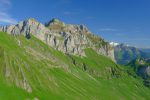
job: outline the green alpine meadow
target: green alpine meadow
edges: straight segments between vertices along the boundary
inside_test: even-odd
[[[0,99],[3,100],[52,100],[94,100],[98,100],[100,99],[105,100],[109,99],[116,100],[125,99],[123,100],[130,99],[134,99],[138,100],[145,99],[147,100],[150,99],[150,89],[143,85],[143,83],[141,79],[137,77],[136,78],[131,75],[127,73],[127,69],[117,64],[109,58],[102,55],[98,54],[90,48],[84,49],[86,56],[82,57],[74,55],[65,54],[52,48],[33,36],[31,36],[30,40],[21,35],[15,36],[2,32],[0,32],[0,72],[1,70],[0,79],[1,83],[0,84]]]
[[[150,0],[0,0],[0,100],[150,100],[150,27]]]

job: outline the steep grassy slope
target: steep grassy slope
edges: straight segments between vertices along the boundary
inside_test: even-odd
[[[130,76],[126,73],[124,69],[117,65],[112,61],[108,58],[97,54],[90,48],[85,50],[87,56],[85,57],[66,55],[51,48],[46,45],[42,42],[32,36],[30,39],[27,39],[22,36],[11,36],[1,32],[0,35],[0,78],[0,100],[19,100],[34,99],[38,98],[40,100],[60,99],[61,100],[65,99],[70,100],[74,100],[72,99],[79,100],[95,100],[104,99],[102,100],[110,99],[115,100],[120,99],[124,100],[129,99],[137,100],[146,99],[150,99],[150,90],[143,86],[142,81],[141,81]]]
[[[131,67],[132,72],[133,71],[139,76],[143,79],[143,83],[146,84],[144,85],[150,88],[150,65],[149,60],[147,60],[142,58],[138,58],[134,60],[129,63],[128,66]]]

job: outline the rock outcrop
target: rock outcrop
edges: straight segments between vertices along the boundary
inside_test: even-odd
[[[134,60],[129,63],[128,66],[132,66],[130,67],[134,69],[133,70],[137,73],[136,74],[142,78],[145,86],[150,87],[150,64],[149,59],[139,58],[138,58]]]
[[[39,39],[50,46],[56,49],[65,53],[70,54],[82,56],[85,56],[84,49],[88,48],[92,48],[94,50],[99,54],[105,55],[105,56],[109,57],[114,60],[114,51],[109,44],[109,43],[106,42],[101,38],[92,34],[84,25],[76,25],[66,24],[62,22],[57,19],[53,19],[44,25],[36,21],[35,19],[31,18],[14,25],[12,25],[0,27],[0,31],[6,32],[9,34],[16,35],[14,36],[20,35],[24,35],[27,39],[31,38],[31,34],[32,35]]]
[[[138,69],[138,74],[144,78],[146,78],[150,77],[150,66],[143,66]]]

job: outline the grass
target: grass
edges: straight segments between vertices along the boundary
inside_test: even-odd
[[[134,78],[126,73],[125,69],[116,64],[108,58],[98,54],[91,49],[85,49],[86,57],[73,56],[69,56],[62,53],[53,49],[31,35],[31,39],[26,39],[22,36],[17,36],[15,37],[2,32],[0,32],[0,72],[1,70],[0,77],[0,100],[11,100],[9,99],[18,100],[24,100],[28,99],[31,100],[37,98],[40,100],[80,100],[108,100],[106,99],[118,100],[122,99],[123,100],[130,99],[134,100],[135,99],[139,100],[144,99],[150,99],[150,90],[144,86],[141,80]],[[26,92],[29,90],[25,87],[28,85],[32,90],[32,92]]]

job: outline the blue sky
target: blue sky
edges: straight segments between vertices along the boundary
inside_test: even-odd
[[[87,26],[91,32],[100,36],[104,38],[104,39],[108,41],[112,41],[122,43],[127,43],[127,44],[135,46],[140,47],[150,48],[150,0],[0,0],[0,25],[13,24],[17,23],[17,22],[31,17],[36,19],[42,23],[44,23],[48,21],[53,18],[57,18],[65,22],[65,23],[78,24],[83,24]]]

